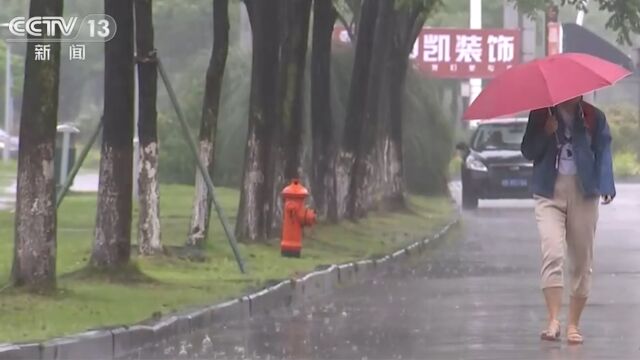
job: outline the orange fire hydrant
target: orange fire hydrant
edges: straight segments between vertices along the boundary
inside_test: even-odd
[[[300,257],[302,246],[302,239],[303,227],[314,226],[316,219],[316,214],[314,210],[305,207],[304,203],[309,194],[308,190],[300,184],[299,179],[293,179],[290,185],[283,189],[282,194],[284,202],[283,209],[283,219],[281,243],[281,255],[288,257]]]

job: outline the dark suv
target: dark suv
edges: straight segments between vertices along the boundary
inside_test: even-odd
[[[461,177],[462,181],[462,204],[465,209],[477,209],[479,199],[520,199],[531,198],[530,183],[532,176],[533,164],[522,156],[520,149],[521,142],[526,129],[527,119],[510,119],[508,120],[496,120],[481,122],[473,133],[469,144],[461,143],[456,146],[462,153]]]

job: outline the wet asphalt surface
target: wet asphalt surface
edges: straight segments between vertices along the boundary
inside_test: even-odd
[[[306,359],[551,359],[640,359],[640,185],[619,185],[619,195],[613,205],[602,207],[595,255],[593,291],[582,321],[585,345],[569,346],[565,342],[543,343],[538,339],[546,316],[538,281],[540,255],[532,201],[484,201],[476,212],[464,212],[462,226],[446,240],[430,248],[426,255],[397,272],[340,291],[336,294],[288,314],[271,315],[209,331],[211,342],[197,358]],[[565,305],[562,320],[566,317]]]

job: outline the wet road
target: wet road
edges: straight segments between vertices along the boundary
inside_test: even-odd
[[[542,343],[537,339],[545,319],[544,305],[538,286],[539,246],[531,201],[496,201],[482,202],[479,211],[464,213],[462,230],[433,249],[419,262],[397,273],[346,289],[333,297],[307,306],[291,315],[271,316],[213,331],[207,358],[262,358],[395,359],[640,359],[640,211],[640,185],[619,185],[619,196],[614,205],[601,208],[601,217],[596,248],[592,297],[583,317],[582,326],[586,342],[581,346],[569,346],[565,343]]]

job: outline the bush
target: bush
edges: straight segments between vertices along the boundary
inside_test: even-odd
[[[625,105],[617,105],[604,108],[611,131],[613,139],[613,149],[614,153],[621,153],[626,152],[640,154],[640,123],[638,120],[638,113],[636,108]]]
[[[216,141],[216,152],[214,178],[214,182],[218,185],[235,187],[239,185],[241,178],[247,127],[251,65],[251,55],[235,48],[230,50],[224,77]],[[160,168],[159,173],[161,182],[166,183],[194,184],[196,163],[188,148],[187,144],[180,132],[180,126],[172,107],[159,111]],[[201,118],[202,104],[204,93],[204,75],[192,71],[190,78],[185,79],[184,87],[188,91],[182,100],[181,107],[194,136],[197,140]]]
[[[637,156],[633,153],[625,152],[620,153],[616,153],[614,156],[614,172],[616,177],[625,178],[640,176],[640,162]]]
[[[406,96],[404,115],[404,154],[406,183],[410,191],[423,194],[442,194],[448,192],[449,166],[453,152],[454,133],[451,124],[446,118],[441,105],[435,81],[421,74],[417,70],[410,68],[407,75]]]
[[[462,158],[461,157],[456,155],[451,160],[449,166],[449,177],[452,179],[458,179],[460,176],[460,170],[462,162]]]

